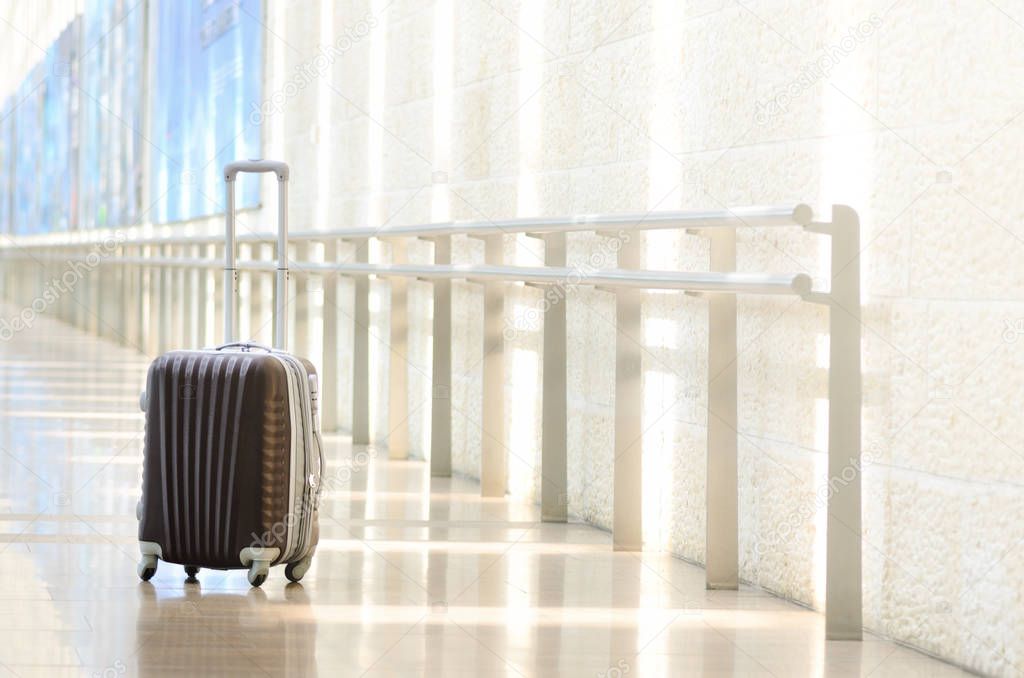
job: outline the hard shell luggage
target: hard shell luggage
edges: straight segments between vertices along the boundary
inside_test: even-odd
[[[286,577],[298,582],[310,566],[318,539],[317,503],[324,464],[319,428],[317,371],[309,361],[285,352],[287,308],[287,202],[288,166],[282,162],[255,160],[230,163],[223,169],[227,188],[224,285],[225,343],[215,348],[171,351],[155,359],[148,371],[146,389],[139,400],[146,419],[142,496],[137,509],[141,558],[137,572],[144,581],[154,576],[159,559],[183,565],[191,578],[203,567],[217,569],[248,568],[248,583],[260,587],[272,565],[286,564]],[[238,279],[234,248],[234,182],[239,172],[274,172],[278,178],[279,198],[278,264],[276,273],[275,348],[234,340],[234,310]]]

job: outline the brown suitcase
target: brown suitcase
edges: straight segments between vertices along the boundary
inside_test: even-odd
[[[193,578],[201,567],[218,569],[249,568],[248,580],[254,587],[263,584],[271,565],[286,564],[286,577],[298,582],[309,568],[318,538],[317,506],[323,459],[317,412],[318,391],[317,374],[311,362],[284,352],[287,311],[287,164],[270,161],[247,161],[228,164],[224,170],[227,183],[225,293],[225,336],[228,343],[213,349],[172,351],[157,358],[149,367],[146,389],[140,402],[146,414],[146,425],[142,495],[137,512],[142,559],[137,572],[144,581],[154,576],[159,560],[185,565],[186,573]],[[237,273],[234,250],[234,182],[238,172],[267,172],[277,173],[279,189],[279,218],[275,350],[248,342],[233,342]]]

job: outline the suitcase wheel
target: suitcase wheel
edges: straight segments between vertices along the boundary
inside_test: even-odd
[[[247,579],[251,586],[258,587],[262,585],[267,578],[269,571],[269,562],[265,561],[253,561],[247,573]]]
[[[191,580],[195,579],[200,569],[198,566],[187,565],[183,568],[188,579]]]
[[[138,565],[137,570],[138,575],[142,581],[148,581],[155,575],[157,568],[158,560],[156,556],[152,555],[143,555],[143,556]]]
[[[300,581],[308,570],[311,564],[311,558],[307,557],[307,558],[287,564],[285,570],[285,574],[289,581],[296,583]]]

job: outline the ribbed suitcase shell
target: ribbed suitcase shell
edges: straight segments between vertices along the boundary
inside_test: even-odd
[[[255,546],[278,547],[284,553],[291,508],[289,504],[291,431],[288,382],[285,366],[269,353],[251,352],[174,351],[155,359],[148,372],[143,493],[138,539],[160,544],[164,561],[216,568],[240,568],[239,553],[243,548]],[[315,374],[313,365],[303,361],[310,374]]]

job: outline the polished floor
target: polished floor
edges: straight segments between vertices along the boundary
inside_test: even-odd
[[[535,505],[481,499],[473,481],[431,479],[423,462],[389,462],[371,450],[354,450],[340,437],[328,437],[330,470],[322,510],[321,543],[312,569],[302,584],[289,584],[277,567],[261,590],[249,588],[243,572],[201,571],[198,583],[186,583],[181,567],[163,563],[151,583],[138,581],[134,509],[139,493],[142,420],[137,405],[146,357],[39,317],[32,326],[0,344],[0,676],[378,676],[585,676],[608,678],[647,676],[951,676],[962,672],[923,655],[869,636],[862,643],[824,642],[822,616],[755,590],[705,592],[702,570],[666,555],[612,553],[608,534],[580,524],[542,525]]]

